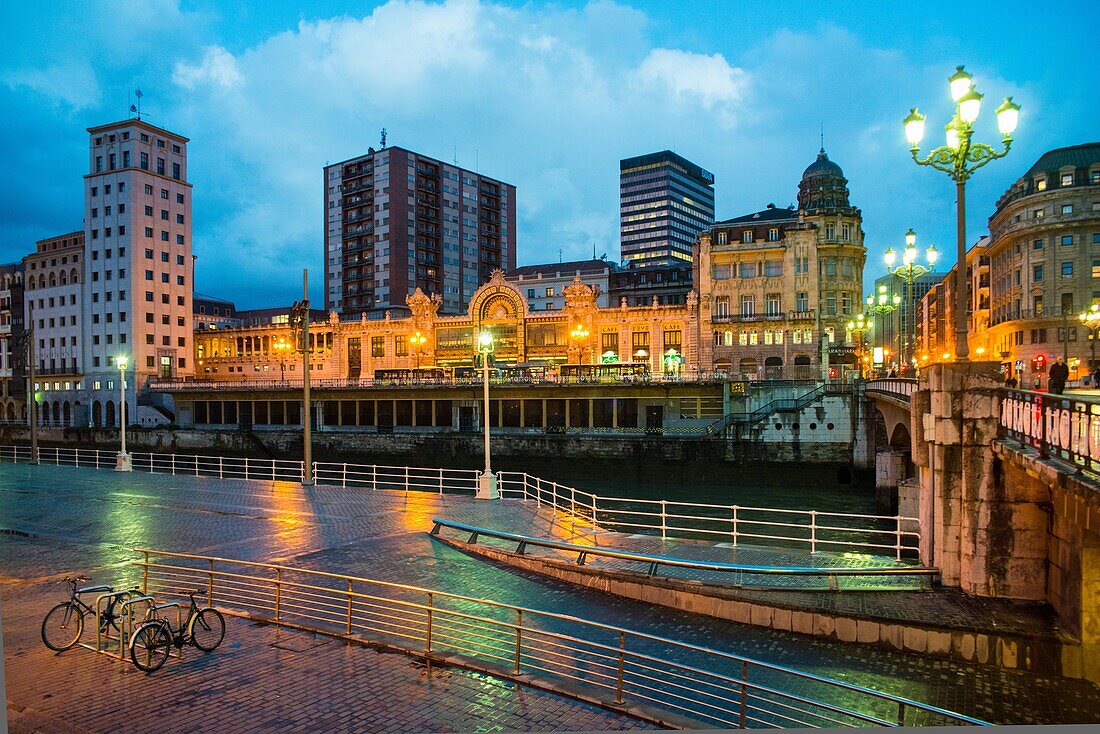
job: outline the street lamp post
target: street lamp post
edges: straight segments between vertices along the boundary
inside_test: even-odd
[[[285,375],[286,367],[285,358],[286,352],[292,348],[291,343],[287,341],[285,337],[280,336],[276,338],[273,344],[273,349],[280,355],[280,363],[281,383],[285,384],[286,380]]]
[[[904,121],[904,128],[914,162],[945,172],[955,181],[957,194],[956,211],[957,229],[956,344],[955,353],[957,362],[968,362],[967,317],[965,203],[965,183],[977,169],[996,159],[1006,156],[1013,140],[1012,134],[1016,129],[1020,107],[1008,96],[996,111],[998,129],[1002,135],[1003,150],[999,151],[988,145],[972,142],[973,126],[978,117],[983,96],[974,89],[973,77],[959,65],[955,74],[949,78],[950,94],[957,106],[953,117],[946,127],[946,145],[933,149],[924,159],[919,156],[919,145],[924,136],[925,117],[914,107]]]
[[[479,484],[476,497],[482,499],[495,499],[499,498],[497,478],[492,472],[491,465],[489,407],[489,356],[494,352],[494,339],[492,333],[486,330],[481,332],[478,337],[477,349],[481,359],[483,376],[483,412],[482,419],[484,435],[484,449],[485,465],[483,474],[479,478]]]
[[[415,358],[416,370],[419,370],[420,366],[421,349],[427,341],[427,337],[417,331],[409,337],[409,341],[413,349]]]
[[[571,336],[577,344],[578,355],[577,362],[584,365],[584,354],[585,344],[590,334],[589,330],[581,324],[577,324],[570,332]]]
[[[1090,355],[1089,372],[1091,373],[1096,370],[1097,366],[1096,355],[1096,343],[1098,338],[1100,338],[1100,305],[1094,303],[1088,310],[1084,311],[1079,314],[1079,319],[1086,328],[1088,333],[1088,338],[1090,342]],[[1098,386],[1094,385],[1091,387],[1095,388]]]
[[[290,318],[295,347],[303,354],[303,393],[302,408],[303,430],[303,474],[302,483],[305,487],[314,485],[312,461],[311,437],[310,363],[312,350],[310,343],[310,304],[308,290],[308,270],[303,270],[303,300],[292,304]]]
[[[122,356],[115,358],[120,374],[120,400],[119,405],[120,427],[120,451],[116,458],[116,471],[127,472],[132,471],[132,457],[126,452],[126,389],[125,372],[128,362],[127,357]]]
[[[930,245],[926,253],[927,267],[916,263],[918,252],[916,245],[916,233],[910,228],[905,235],[905,246],[902,258],[902,264],[895,268],[896,254],[892,247],[887,249],[884,258],[889,272],[902,280],[906,285],[909,335],[908,344],[909,353],[903,357],[908,365],[916,367],[915,343],[915,300],[913,290],[913,286],[917,278],[932,271],[939,254],[934,245]]]
[[[848,331],[856,337],[857,343],[857,362],[859,375],[863,378],[864,339],[865,334],[872,329],[872,325],[865,315],[860,312],[855,319],[848,322],[847,327]]]
[[[882,317],[889,315],[898,310],[901,299],[901,295],[895,294],[891,297],[887,296],[887,288],[884,284],[878,287],[878,292],[877,303],[875,295],[869,295],[866,300],[867,308],[867,312],[871,314],[879,317],[879,342],[884,348],[885,331]]]

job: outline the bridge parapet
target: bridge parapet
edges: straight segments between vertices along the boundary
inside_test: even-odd
[[[1100,401],[1094,398],[1036,392],[1024,390],[1005,389],[1000,412],[1000,435],[1036,449],[1042,459],[1055,457],[1073,465],[1077,472],[1084,473],[1094,479],[1100,479]]]
[[[883,378],[865,381],[864,386],[865,393],[880,394],[909,403],[913,394],[918,388],[918,380],[909,378]]]

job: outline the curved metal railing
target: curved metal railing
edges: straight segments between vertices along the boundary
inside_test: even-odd
[[[865,392],[879,393],[906,402],[911,401],[912,395],[917,390],[918,380],[909,378],[883,378],[865,381],[864,386]]]
[[[484,536],[517,543],[517,553],[522,555],[528,546],[538,547],[578,554],[577,564],[583,566],[588,556],[601,557],[647,564],[647,575],[655,576],[658,568],[663,566],[696,570],[767,576],[809,576],[826,577],[831,589],[839,590],[838,578],[843,576],[852,577],[867,577],[876,576],[889,577],[910,576],[929,579],[933,586],[938,580],[940,569],[921,566],[871,566],[849,567],[775,566],[762,566],[669,557],[608,548],[580,545],[564,541],[535,537],[484,528],[439,518],[432,518],[433,528],[429,535],[438,536],[443,527],[470,533],[467,543],[476,544],[480,536]]]
[[[982,720],[898,696],[719,650],[564,614],[543,611],[397,583],[257,562],[139,549],[143,593],[178,595],[203,585],[209,601],[231,615],[260,619],[350,640],[368,641],[433,661],[456,664],[619,710],[628,704],[632,715],[668,726],[782,728],[855,726],[988,725]]]

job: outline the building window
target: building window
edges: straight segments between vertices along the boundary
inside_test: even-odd
[[[729,317],[730,311],[730,296],[719,296],[715,298],[714,307],[714,318],[724,319]]]
[[[741,316],[754,316],[756,312],[755,309],[755,295],[749,294],[743,294],[741,297]]]
[[[1091,272],[1091,277],[1094,279],[1100,279],[1100,260],[1093,259],[1092,263]]]
[[[847,315],[851,313],[852,304],[851,293],[847,292],[842,292],[841,297],[841,302],[842,314]]]
[[[753,243],[753,230],[746,230],[742,232],[742,243]]]
[[[1040,219],[1044,217],[1044,209],[1037,209],[1032,211],[1032,219]]]
[[[1074,182],[1074,173],[1062,173],[1060,181],[1060,186],[1065,187],[1072,186]]]
[[[718,280],[726,280],[730,278],[732,273],[732,269],[730,264],[715,264],[713,267],[713,279]]]
[[[717,233],[717,244],[722,245],[728,244],[728,232],[724,230]]]
[[[1036,239],[1033,244],[1033,249],[1038,250],[1043,249],[1044,241],[1041,239]]]
[[[550,287],[549,287],[545,289],[545,297],[553,297],[554,295],[554,288]]]
[[[650,335],[648,331],[636,331],[632,333],[632,348],[635,354],[641,350],[648,350],[650,342]]]
[[[1061,244],[1065,246],[1074,245],[1074,239],[1073,235],[1063,235],[1061,238]]]
[[[782,261],[777,260],[775,261],[765,261],[764,266],[764,273],[765,277],[781,277],[783,273],[783,265]]]
[[[1043,316],[1044,312],[1043,305],[1043,296],[1034,296],[1034,313],[1035,317],[1039,317]]]
[[[826,276],[836,276],[837,272],[837,264],[835,258],[830,257],[824,259],[824,271]]]
[[[395,335],[395,356],[401,357],[404,356],[408,356],[408,348],[407,337],[404,335]]]
[[[835,294],[831,294],[826,296],[825,310],[826,315],[836,315],[836,299]]]
[[[618,332],[606,332],[601,335],[601,350],[605,353],[609,352],[618,353]]]
[[[667,352],[670,350],[680,351],[682,346],[682,332],[678,329],[674,330],[665,330],[663,336],[664,351]]]
[[[826,228],[825,235],[827,240],[833,240],[835,237],[835,225],[832,223],[827,223]]]
[[[1061,263],[1061,272],[1062,278],[1071,278],[1073,274],[1073,261],[1065,261]]]
[[[531,299],[535,298],[535,289],[531,288],[527,290],[527,296],[530,300]]]
[[[1047,182],[1045,177],[1036,180],[1036,190],[1040,192],[1046,190],[1047,186]]]
[[[769,228],[768,233],[768,241],[774,242],[779,240],[779,228]]]
[[[1064,204],[1061,208],[1061,214],[1073,214],[1073,204]]]
[[[1042,282],[1044,278],[1044,267],[1042,264],[1033,266],[1033,282]]]
[[[808,312],[808,292],[798,292],[796,295],[796,311],[800,313],[804,313]]]
[[[371,356],[374,358],[381,358],[385,356],[385,339],[381,336],[371,337]]]
[[[756,277],[756,263],[750,263],[742,262],[739,266],[739,278],[752,278]]]
[[[769,316],[779,316],[781,313],[781,298],[779,293],[772,293],[766,295],[766,314]]]

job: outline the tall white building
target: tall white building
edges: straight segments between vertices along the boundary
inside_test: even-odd
[[[119,397],[119,356],[127,359],[127,422],[151,422],[153,406],[134,413],[134,406],[145,404],[150,379],[192,375],[192,301],[194,268],[191,237],[192,187],[187,181],[187,138],[135,119],[89,128],[89,171],[85,178],[83,341],[84,380],[92,424],[116,426]]]

